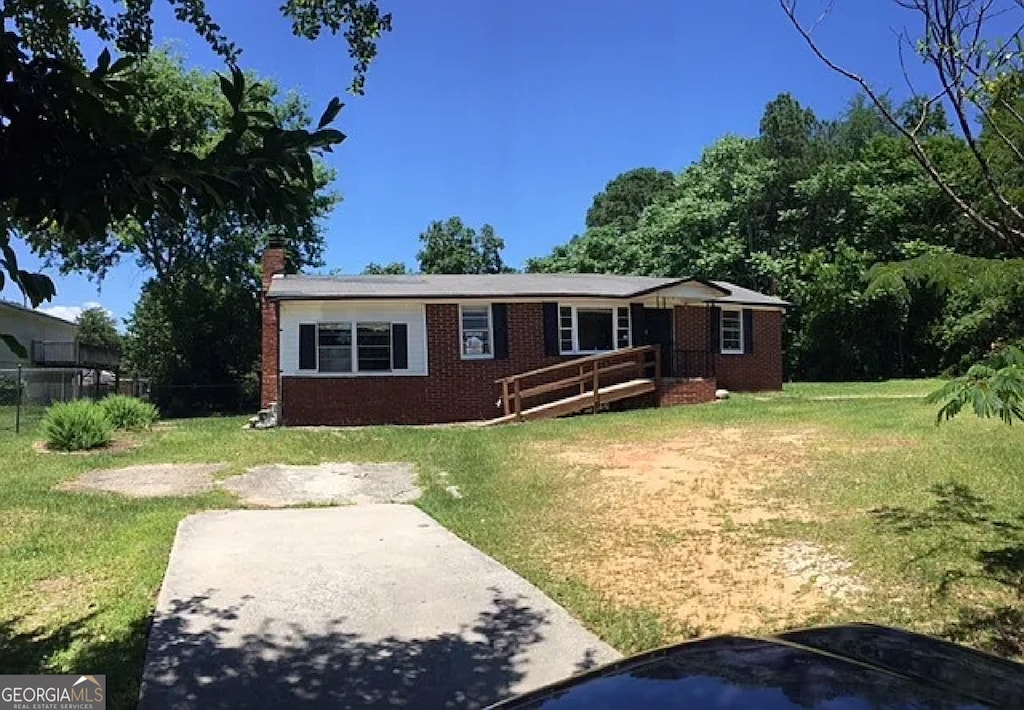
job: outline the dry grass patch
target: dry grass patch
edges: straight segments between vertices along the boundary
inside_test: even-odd
[[[815,513],[791,501],[772,497],[770,487],[784,479],[804,475],[819,456],[850,444],[822,428],[746,427],[695,427],[660,441],[603,445],[591,443],[547,453],[575,466],[580,477],[565,505],[573,510],[578,544],[548,551],[552,562],[616,603],[655,609],[669,626],[703,633],[739,632],[754,633],[823,617],[837,600],[848,607],[866,588],[849,572],[847,562],[810,543],[782,544],[766,536],[758,524],[779,520],[816,521]]]
[[[95,610],[99,598],[106,584],[105,580],[90,574],[64,575],[36,580],[22,589],[22,600],[26,605],[26,613],[18,619],[16,625],[23,631],[54,624],[54,620],[65,620],[83,618]]]
[[[45,519],[45,514],[38,510],[26,507],[13,507],[4,510],[0,518],[0,548],[6,547],[29,531],[36,525],[41,524]]]

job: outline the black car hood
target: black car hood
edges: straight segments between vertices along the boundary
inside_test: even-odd
[[[861,708],[1024,708],[1024,666],[918,634],[862,624],[795,631],[764,639],[724,636],[686,643],[631,658],[495,706],[504,710],[538,708],[546,710],[670,708],[826,708],[830,710],[851,710]]]

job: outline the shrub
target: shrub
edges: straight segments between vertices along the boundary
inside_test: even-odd
[[[114,428],[122,430],[140,430],[149,428],[158,420],[158,412],[155,406],[139,399],[122,395],[111,395],[100,401],[99,405]]]
[[[113,426],[101,407],[89,400],[80,400],[67,403],[56,403],[49,407],[43,421],[43,430],[48,448],[57,450],[70,451],[88,450],[108,445],[112,437]]]

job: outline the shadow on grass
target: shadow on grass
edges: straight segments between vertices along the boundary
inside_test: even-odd
[[[241,607],[217,608],[209,605],[206,595],[174,601],[171,613],[154,622],[139,708],[313,708],[435,707],[440,708],[479,708],[510,696],[517,682],[525,678],[527,648],[543,640],[542,628],[547,624],[546,615],[529,608],[519,600],[493,591],[492,606],[480,612],[474,623],[457,631],[430,637],[365,639],[344,629],[344,618],[331,622],[326,629],[311,631],[292,623],[273,623],[251,630],[237,628]],[[593,655],[585,654],[576,666],[583,671],[594,665]]]
[[[138,697],[138,691],[149,618],[144,617],[121,629],[116,637],[101,636],[92,624],[93,616],[88,616],[65,624],[54,629],[33,628],[26,630],[25,619],[19,618],[0,620],[0,672],[8,674],[40,674],[63,673],[102,674],[107,675],[108,705],[112,710],[134,707]],[[59,666],[53,662],[60,658]]]
[[[994,607],[962,606],[957,610],[957,618],[945,626],[944,635],[952,641],[974,644],[999,655],[1017,657],[1024,655],[1024,514],[1008,517],[1000,515],[994,506],[959,482],[933,485],[929,490],[934,502],[922,511],[899,507],[882,507],[871,511],[880,530],[902,535],[924,533],[933,538],[925,550],[910,557],[907,562],[917,563],[944,555],[959,555],[960,560],[946,564],[936,585],[935,594],[946,599],[957,584],[974,581],[992,584],[1010,593],[1015,601]]]

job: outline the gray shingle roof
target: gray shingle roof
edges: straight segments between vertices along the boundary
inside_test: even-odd
[[[732,303],[756,306],[756,305],[773,306],[788,306],[792,304],[779,298],[733,284],[729,282],[716,280],[711,282],[729,292],[729,294],[714,300],[718,303]]]
[[[269,292],[270,298],[284,300],[310,300],[333,299],[356,300],[393,299],[486,298],[551,298],[562,297],[585,298],[629,298],[649,293],[690,280],[685,279],[599,274],[534,274],[519,273],[487,275],[395,275],[323,276],[290,275],[273,277]],[[727,293],[715,301],[742,303],[753,305],[786,305],[785,301],[723,282],[702,282],[709,285],[713,284]]]
[[[518,273],[485,275],[382,275],[325,277],[293,276],[275,277],[270,288],[271,297],[286,299],[293,298],[427,298],[526,297],[568,296],[579,297],[625,297],[677,283],[679,279],[608,275],[576,274],[530,274]]]

